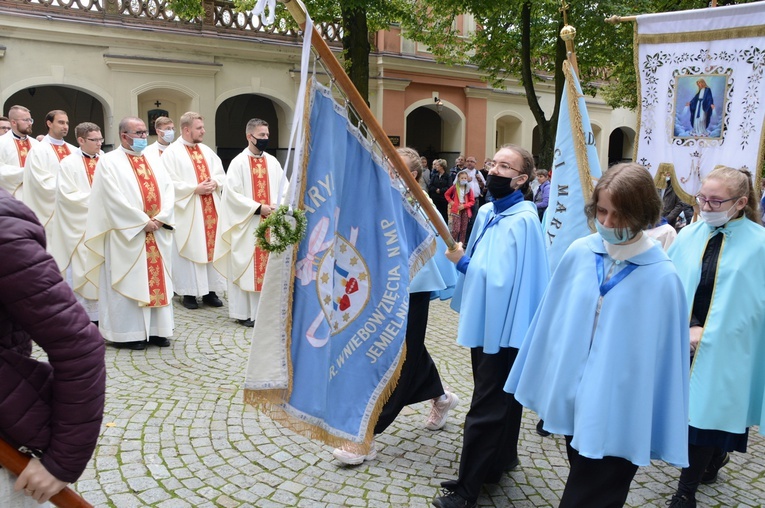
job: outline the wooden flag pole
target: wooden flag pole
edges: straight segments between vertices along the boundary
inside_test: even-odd
[[[30,458],[17,450],[5,441],[0,438],[0,465],[18,477],[26,467]],[[66,486],[62,491],[51,497],[50,502],[61,508],[93,508],[93,506],[71,489]]]
[[[380,147],[382,151],[404,181],[412,194],[450,250],[456,249],[456,245],[449,231],[440,214],[431,203],[428,197],[417,182],[400,156],[364,100],[329,47],[315,27],[310,37],[314,48],[334,78],[338,86],[346,96],[364,124]],[[307,19],[305,8],[299,0],[281,0],[285,5],[296,22],[304,31]]]

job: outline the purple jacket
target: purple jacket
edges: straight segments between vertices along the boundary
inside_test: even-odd
[[[5,191],[0,189],[0,436],[17,446],[22,445],[43,451],[42,463],[49,472],[62,481],[73,482],[81,475],[93,453],[99,433],[103,413],[105,388],[104,341],[62,278],[55,262],[45,249],[45,232],[32,211]],[[31,358],[32,340],[46,352],[49,363],[37,361]]]

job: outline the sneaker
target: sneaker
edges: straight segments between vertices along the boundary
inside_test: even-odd
[[[689,497],[689,495],[676,493],[666,504],[670,508],[696,508],[696,502],[695,497]]]
[[[458,405],[459,399],[457,395],[445,389],[446,400],[441,400],[440,398],[432,399],[432,406],[430,414],[425,424],[425,428],[433,431],[442,429],[447,421],[449,411]]]
[[[432,502],[432,505],[437,508],[473,508],[476,506],[476,502],[472,502],[463,498],[455,492],[448,489],[442,489],[441,496],[435,497]]]
[[[373,439],[368,455],[358,454],[341,447],[333,450],[333,455],[337,460],[346,465],[359,465],[366,461],[370,461],[375,459],[377,455],[376,445]]]
[[[705,484],[711,484],[717,481],[719,470],[729,462],[730,458],[730,454],[723,451],[723,455],[715,456],[710,463],[702,476],[700,483]]]

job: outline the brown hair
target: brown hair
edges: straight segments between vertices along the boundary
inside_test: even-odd
[[[193,121],[198,119],[204,121],[204,118],[198,113],[190,111],[183,114],[180,118],[180,122],[181,128],[188,127],[192,125]]]
[[[421,162],[419,153],[415,150],[411,148],[407,147],[403,147],[395,149],[407,165],[410,171],[416,171],[417,174],[416,179],[418,182],[421,177],[423,168]]]
[[[100,127],[96,124],[89,122],[85,122],[78,124],[75,128],[75,138],[86,138],[87,134],[91,132],[101,132]]]
[[[613,166],[606,171],[598,182],[589,201],[585,207],[585,213],[591,225],[596,220],[598,197],[603,190],[608,190],[611,195],[611,201],[615,209],[615,216],[620,224],[619,236],[625,237],[625,228],[634,234],[655,224],[660,220],[662,204],[654,186],[653,179],[646,168],[636,163],[621,163]]]
[[[155,130],[159,129],[164,130],[165,125],[174,124],[173,120],[166,116],[160,116],[158,117],[157,117],[154,123]]]
[[[760,214],[758,212],[758,204],[752,183],[752,175],[748,170],[744,169],[739,170],[729,167],[717,167],[708,174],[705,180],[714,179],[720,180],[730,192],[732,197],[747,197],[747,203],[743,211],[748,219],[758,224],[761,224]]]
[[[500,147],[499,150],[508,149],[516,153],[521,157],[523,162],[521,168],[519,168],[520,174],[524,174],[528,177],[526,181],[519,189],[527,200],[533,200],[533,194],[530,187],[531,182],[535,179],[535,166],[533,157],[529,151],[517,145],[511,144],[505,144]]]
[[[59,115],[66,115],[68,116],[66,112],[62,110],[53,110],[49,112],[48,112],[45,118],[46,122],[53,122],[56,116]]]

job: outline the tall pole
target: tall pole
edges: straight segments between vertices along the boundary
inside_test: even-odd
[[[380,147],[383,153],[404,181],[414,197],[450,250],[456,249],[456,244],[442,218],[409,170],[366,103],[321,35],[314,26],[311,36],[311,41],[314,48],[335,80],[337,85],[344,93],[366,127]],[[304,30],[307,20],[305,8],[299,0],[279,0],[283,2],[299,26]]]
[[[579,77],[578,65],[573,41],[576,35],[576,29],[572,26],[568,24],[568,12],[569,6],[566,2],[566,0],[562,0],[560,10],[563,14],[564,22],[564,26],[561,30],[560,35],[561,39],[564,40],[566,47],[567,59],[571,65],[574,72]]]

